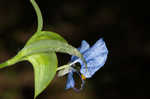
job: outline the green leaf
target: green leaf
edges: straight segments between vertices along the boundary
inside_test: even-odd
[[[57,65],[58,61],[57,63],[57,58],[55,53],[53,52],[49,53],[43,53],[32,55],[28,57],[27,56],[27,60],[31,62],[34,68],[34,73],[35,85],[35,89],[34,98],[35,98],[47,87],[54,77],[56,73]]]
[[[50,83],[54,77],[56,73],[57,67],[58,61],[57,63],[57,58],[55,52],[49,52],[47,53],[41,53],[33,54],[31,55],[26,57],[25,59],[29,61],[33,64],[34,70],[35,87],[34,99],[35,98],[50,84]],[[47,31],[42,31],[39,33],[35,33],[27,43],[25,46],[25,47],[28,46],[34,42],[35,42],[46,39],[57,40],[61,41],[62,42],[66,42],[61,36],[56,33]]]
[[[57,63],[57,58],[55,52],[47,52],[49,53],[41,52],[43,53],[29,54],[31,55],[21,54],[17,54],[16,56],[1,64],[0,63],[0,68],[6,67],[14,64],[20,61],[24,61],[25,60],[30,61],[34,68],[35,86],[35,93],[34,98],[36,98],[48,85],[54,77],[56,72],[58,61]],[[26,47],[35,42],[46,39],[55,40],[56,40],[67,43],[66,40],[64,40],[61,36],[56,33],[47,31],[42,31],[38,33],[35,33],[28,41],[25,46]]]

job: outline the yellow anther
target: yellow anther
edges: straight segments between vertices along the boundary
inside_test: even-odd
[[[86,78],[82,73],[81,78],[84,80],[86,80]]]

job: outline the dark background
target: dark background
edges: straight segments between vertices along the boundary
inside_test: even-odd
[[[123,0],[118,1],[114,0],[36,0],[40,7],[43,15],[44,21],[44,30],[48,30],[53,31],[58,33],[62,36],[71,44],[76,47],[78,47],[83,39],[88,41],[91,45],[95,43],[100,37],[103,37],[105,41],[108,48],[109,52],[108,58],[106,63],[92,78],[87,80],[84,90],[80,92],[76,92],[72,90],[64,90],[66,81],[66,77],[60,78],[56,77],[46,90],[37,98],[40,99],[111,99],[148,99],[150,95],[150,82],[149,78],[150,74],[149,60],[150,52],[150,32],[149,28],[150,18],[149,3],[142,1],[138,2]],[[35,13],[29,1],[30,0],[0,0],[0,63],[10,58],[16,54],[25,44],[28,39],[32,36],[35,31],[37,26]],[[22,62],[14,65],[12,67],[6,68],[0,70],[0,99],[33,99],[34,91],[34,86],[33,69],[31,64],[27,62]],[[70,61],[63,58],[60,58],[60,63],[66,61]]]

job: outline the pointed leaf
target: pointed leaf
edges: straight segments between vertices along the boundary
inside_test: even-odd
[[[36,98],[50,83],[54,77],[56,73],[57,65],[58,64],[56,54],[54,52],[51,52],[47,53],[38,53],[27,57],[26,59],[32,63],[34,68],[34,73],[35,85],[35,89],[34,98]],[[58,40],[62,42],[66,42],[63,38],[56,33],[47,31],[43,31],[39,33],[35,33],[27,43],[26,46],[30,45],[31,43],[36,42],[40,40],[49,39]]]
[[[55,53],[53,52],[49,53],[43,53],[32,55],[28,57],[27,56],[27,60],[31,62],[34,68],[34,73],[35,85],[35,89],[34,98],[35,98],[47,87],[54,77],[56,73],[57,65],[58,61],[57,63],[57,58]]]
[[[35,94],[34,96],[35,98],[46,88],[53,78],[56,72],[57,64],[57,58],[55,53],[53,52],[47,53],[43,52],[45,53],[37,53],[33,55],[30,54],[29,56],[21,54],[17,54],[16,56],[1,64],[0,63],[0,68],[6,67],[14,64],[20,61],[26,60],[30,61],[33,65],[34,69],[35,85]],[[66,42],[67,44],[66,40],[56,33],[47,31],[42,31],[39,33],[35,33],[29,40],[26,44],[25,47],[28,46],[34,42],[35,42],[46,39],[57,40],[61,41],[62,42]]]

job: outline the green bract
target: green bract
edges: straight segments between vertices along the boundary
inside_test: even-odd
[[[55,75],[57,70],[58,61],[57,60],[56,52],[60,52],[65,53],[72,55],[77,56],[83,60],[84,61],[83,57],[82,56],[78,50],[72,46],[68,44],[66,40],[62,37],[56,33],[48,31],[42,31],[43,23],[42,15],[40,10],[38,6],[34,0],[30,0],[36,12],[38,21],[38,26],[37,31],[28,41],[23,49],[19,51],[17,55],[5,62],[1,64],[0,63],[0,68],[2,68],[10,66],[18,62],[23,61],[29,61],[33,66],[34,71],[35,87],[35,91],[34,98],[36,98],[48,85],[51,82]]]

